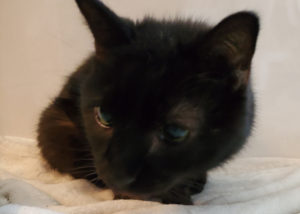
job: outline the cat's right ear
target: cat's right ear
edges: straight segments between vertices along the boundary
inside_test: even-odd
[[[101,59],[107,57],[109,54],[109,50],[122,45],[127,44],[132,40],[133,36],[133,23],[124,20],[119,17],[101,2],[98,0],[75,0],[81,12],[84,16],[93,35],[95,40],[96,53],[97,57]]]
[[[236,89],[242,87],[247,86],[249,79],[251,63],[252,58],[255,51],[256,43],[259,30],[259,19],[255,13],[251,12],[243,11],[231,15],[222,20],[222,21],[209,32],[206,35],[204,39],[202,39],[201,49],[203,52],[202,57],[206,57],[212,59],[214,63],[219,63],[224,62],[231,67],[231,73],[223,73],[223,75],[229,76],[233,76],[236,82],[233,86]]]

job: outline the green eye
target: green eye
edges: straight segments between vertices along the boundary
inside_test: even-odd
[[[106,112],[102,111],[101,111],[100,107],[95,107],[94,110],[96,120],[98,124],[104,128],[110,128],[112,125],[112,118],[110,114]]]
[[[184,141],[187,137],[189,133],[189,130],[186,129],[178,126],[176,125],[167,125],[163,128],[162,135],[162,139],[172,143],[173,142],[180,142]]]

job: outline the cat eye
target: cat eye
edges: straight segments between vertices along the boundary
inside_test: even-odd
[[[185,140],[189,134],[189,130],[186,129],[176,125],[172,124],[170,125],[166,125],[162,130],[161,136],[162,140],[172,143],[176,143],[181,142]]]
[[[95,118],[96,120],[99,125],[104,128],[111,128],[112,124],[112,118],[110,114],[104,111],[103,110],[102,112],[100,107],[96,107],[94,108]]]

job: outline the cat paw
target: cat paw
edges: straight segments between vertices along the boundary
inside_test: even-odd
[[[193,203],[191,198],[191,194],[192,195],[202,192],[206,183],[207,177],[206,173],[204,173],[196,179],[189,180],[185,183],[181,185],[177,186],[172,189],[167,193],[161,196],[161,202],[165,204],[175,204],[192,205]]]

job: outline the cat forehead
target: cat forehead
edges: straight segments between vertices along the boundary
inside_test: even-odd
[[[177,115],[181,115],[183,112],[185,115],[189,115],[193,117],[197,115],[200,111],[200,106],[195,105],[186,100],[179,102],[172,107],[170,111],[170,114],[174,116]]]
[[[136,23],[137,40],[142,40],[140,41],[146,42],[151,45],[156,45],[160,43],[162,46],[166,46],[170,45],[174,47],[177,43],[184,44],[188,43],[194,39],[195,37],[199,37],[209,30],[211,28],[204,23],[199,22],[197,23],[193,22],[190,20],[182,20],[178,19],[172,20],[161,20],[159,21],[149,17],[145,17],[142,21]]]
[[[120,102],[129,106],[135,106],[136,104],[142,107],[146,105],[165,106],[162,108],[169,112],[171,108],[166,108],[166,106],[172,106],[172,115],[181,112],[196,112],[197,108],[191,104],[192,102],[197,104],[198,100],[202,100],[202,94],[208,93],[207,90],[203,90],[202,85],[198,83],[198,79],[197,72],[194,72],[194,68],[189,69],[189,66],[180,65],[180,61],[175,64],[162,62],[145,64],[140,62],[134,63],[130,63],[124,62],[111,69],[110,69],[100,73],[104,74],[94,78],[100,80],[102,84],[95,83],[100,87],[94,92],[103,98],[108,97],[108,100],[112,100],[112,96],[120,101]],[[143,102],[143,106],[138,104]]]

